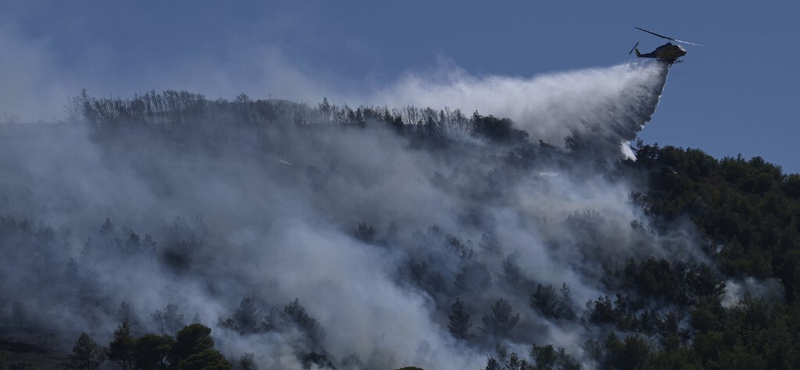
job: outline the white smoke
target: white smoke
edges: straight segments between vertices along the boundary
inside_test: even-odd
[[[786,295],[782,283],[776,279],[770,278],[763,280],[758,280],[752,277],[747,277],[743,279],[730,279],[725,282],[725,290],[721,302],[722,306],[726,308],[730,308],[734,307],[740,303],[748,296],[758,299],[762,299],[769,303],[782,301]]]
[[[256,296],[275,309],[297,298],[327,331],[323,345],[338,360],[355,353],[371,368],[394,368],[411,364],[430,369],[477,369],[486,361],[486,343],[460,343],[446,331],[446,308],[452,302],[454,276],[465,263],[447,250],[442,237],[418,238],[434,224],[476,251],[496,287],[462,296],[471,310],[475,336],[481,336],[481,319],[495,299],[505,296],[523,317],[523,328],[543,328],[546,321],[530,307],[527,287],[509,294],[497,281],[504,257],[513,255],[526,278],[546,284],[569,284],[577,306],[606,292],[599,280],[601,258],[617,261],[652,255],[678,259],[692,254],[691,237],[676,236],[667,243],[647,228],[646,216],[629,202],[630,185],[623,180],[611,180],[587,163],[565,163],[534,157],[537,168],[525,172],[505,165],[509,149],[471,141],[438,153],[410,148],[407,139],[381,127],[362,130],[267,128],[258,133],[268,145],[253,141],[249,132],[224,138],[200,137],[186,147],[132,135],[110,149],[92,141],[84,128],[56,124],[51,127],[0,127],[0,172],[9,175],[0,180],[0,207],[5,214],[42,221],[65,231],[66,247],[50,255],[59,263],[87,255],[87,235],[92,235],[95,253],[103,253],[94,265],[84,262],[86,294],[100,301],[89,317],[81,309],[53,303],[53,294],[41,293],[24,284],[37,278],[25,265],[4,260],[0,265],[9,276],[5,288],[48,322],[58,315],[62,328],[87,331],[90,320],[96,335],[109,335],[117,323],[113,313],[121,299],[130,302],[146,326],[152,311],[177,302],[185,314],[213,327],[220,348],[233,357],[252,351],[265,369],[300,369],[296,351],[304,349],[301,334],[289,330],[241,337],[217,325],[244,296]],[[470,77],[460,70],[432,80],[412,75],[364,100],[396,107],[409,105],[456,108],[511,118],[534,139],[560,144],[570,135],[584,143],[617,152],[621,143],[632,139],[652,115],[666,80],[667,67],[661,63],[634,63],[615,67],[550,74],[529,79],[502,77]],[[160,248],[169,247],[173,232],[163,227],[176,217],[201,215],[211,231],[189,256],[197,271],[178,276],[155,259],[132,262],[116,249],[133,232],[154,234]],[[579,353],[584,332],[577,325],[554,322],[548,328],[527,333]],[[440,291],[410,287],[403,274],[410,260],[425,261],[443,277]],[[393,220],[400,226],[395,246],[383,249],[352,237],[358,222],[370,222],[381,236]],[[98,237],[97,230],[105,217],[132,229]],[[493,253],[478,247],[487,229],[493,230],[498,246]],[[568,222],[570,218],[602,239],[592,239]],[[510,348],[525,348],[529,343],[513,339]],[[220,151],[197,150],[218,145],[227,140]],[[585,251],[600,245],[606,250]],[[632,220],[646,226],[633,228]]]

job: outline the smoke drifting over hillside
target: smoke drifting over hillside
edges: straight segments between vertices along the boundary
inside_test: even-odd
[[[524,354],[532,343],[562,346],[588,367],[592,364],[582,350],[583,340],[603,334],[607,327],[585,319],[584,302],[613,293],[601,279],[606,270],[652,256],[691,262],[704,261],[691,227],[657,231],[631,196],[640,181],[634,176],[620,176],[619,145],[630,140],[648,122],[666,82],[667,67],[660,63],[644,63],[518,79],[501,77],[473,78],[460,72],[431,83],[413,75],[373,97],[391,107],[435,107],[425,118],[444,117],[443,106],[509,118],[531,138],[492,139],[458,127],[480,127],[481,117],[454,116],[433,124],[408,120],[411,109],[394,111],[406,124],[393,126],[389,108],[371,116],[346,108],[239,100],[221,108],[209,102],[144,115],[102,117],[82,111],[89,124],[0,126],[0,246],[5,256],[0,262],[0,315],[6,323],[58,330],[70,339],[84,329],[105,341],[119,322],[120,303],[124,300],[139,332],[171,332],[169,323],[199,321],[211,327],[219,348],[232,359],[252,352],[262,369],[299,369],[307,352],[323,353],[339,369],[388,369],[409,365],[441,370],[482,368],[499,343]],[[457,298],[471,315],[470,334],[459,340],[448,331],[448,313]],[[530,297],[539,284],[555,287],[559,309],[552,312],[533,308]],[[570,136],[579,143],[569,151],[538,144],[537,138],[559,146]],[[518,322],[500,322],[505,306],[521,316]],[[580,154],[582,149],[607,156],[610,160]]]

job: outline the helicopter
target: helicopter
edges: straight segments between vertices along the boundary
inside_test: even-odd
[[[669,42],[656,48],[655,50],[649,53],[641,53],[638,49],[639,42],[637,42],[628,54],[636,52],[637,57],[644,58],[654,58],[660,61],[670,64],[683,62],[677,59],[687,54],[687,51],[681,46]],[[642,31],[674,42],[697,46],[703,46],[698,44],[686,41],[680,40],[653,32],[636,26],[635,28]]]

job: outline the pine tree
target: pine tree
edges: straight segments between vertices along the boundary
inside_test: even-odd
[[[199,353],[192,355],[178,363],[177,369],[182,370],[234,370],[232,365],[217,349],[207,349]]]
[[[502,368],[501,367],[497,360],[490,356],[487,360],[487,364],[485,368],[485,370],[499,370]]]
[[[236,370],[258,370],[258,367],[255,361],[253,353],[245,353],[240,359],[236,367]]]
[[[131,333],[131,326],[130,322],[126,317],[114,333],[114,339],[109,345],[107,352],[108,358],[113,361],[119,362],[125,370],[133,369],[133,365],[136,352],[136,342]]]
[[[103,235],[108,235],[112,232],[114,231],[114,226],[110,219],[111,218],[107,218],[103,224],[101,225],[100,232]]]
[[[84,370],[95,370],[99,369],[100,365],[105,359],[104,353],[105,351],[103,347],[98,346],[88,334],[82,333],[76,343],[72,350],[73,353],[70,357],[70,364],[72,368]]]
[[[511,306],[507,300],[503,299],[498,299],[492,307],[492,313],[483,317],[483,321],[486,328],[490,333],[502,335],[508,334],[516,325],[520,319],[520,314],[518,313],[514,314]]]
[[[135,336],[142,331],[142,326],[138,319],[138,318],[133,309],[132,306],[125,301],[122,301],[119,308],[117,316],[118,320],[122,322],[127,320],[129,324],[131,336]]]
[[[177,305],[169,303],[164,311],[158,310],[155,313],[151,314],[152,319],[160,330],[162,334],[171,334],[175,333],[184,326],[184,315],[180,313]]]
[[[178,331],[175,342],[172,347],[169,359],[170,364],[181,370],[207,370],[211,369],[220,370],[230,370],[234,367],[219,351],[214,348],[214,341],[211,335],[211,329],[201,324],[196,323],[186,326]]]
[[[214,341],[210,334],[211,329],[201,324],[191,324],[178,331],[174,345],[172,345],[170,363],[177,363],[195,354],[201,353],[206,350],[214,348]]]
[[[296,298],[293,302],[284,307],[284,312],[285,317],[295,324],[300,330],[304,332],[313,345],[317,346],[321,343],[325,335],[324,330],[319,324],[316,319],[313,318],[307,314],[304,307],[299,304],[299,300]]]
[[[463,301],[457,298],[451,307],[451,312],[448,316],[449,318],[449,323],[448,328],[451,334],[455,337],[461,339],[467,338],[470,327],[470,316],[464,307]]]
[[[234,315],[234,320],[239,330],[243,333],[253,333],[259,329],[259,320],[263,316],[257,306],[253,298],[247,297],[241,300],[239,308]]]
[[[150,333],[139,337],[136,342],[136,354],[135,369],[150,370],[165,369],[169,363],[168,358],[175,343],[175,339],[168,335],[159,335]]]

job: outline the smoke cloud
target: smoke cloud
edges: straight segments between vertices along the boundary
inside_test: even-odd
[[[411,75],[367,100],[400,109],[408,105],[458,109],[509,118],[530,136],[530,141],[501,144],[451,129],[436,144],[395,133],[387,124],[366,121],[363,128],[332,124],[302,125],[303,117],[328,114],[324,108],[281,102],[268,103],[281,119],[258,127],[236,126],[236,119],[204,116],[183,123],[167,122],[151,130],[124,129],[110,138],[85,124],[0,125],[0,247],[6,257],[0,261],[0,316],[5,322],[57,331],[69,342],[77,331],[91,330],[100,341],[107,340],[119,321],[121,301],[125,301],[139,331],[168,331],[171,323],[201,322],[211,327],[219,348],[232,359],[252,352],[262,369],[300,369],[305,352],[324,353],[338,369],[395,368],[410,365],[431,369],[480,369],[499,343],[524,354],[532,343],[553,343],[582,358],[582,341],[604,329],[581,321],[585,301],[613,293],[600,279],[604,272],[629,260],[656,256],[675,261],[703,261],[696,235],[689,226],[659,232],[629,194],[640,186],[579,153],[579,148],[603,154],[618,164],[620,144],[632,140],[651,117],[665,84],[668,67],[661,63],[634,63],[613,67],[560,73],[525,79],[494,76],[477,78],[458,71],[433,79]],[[562,318],[548,317],[530,305],[530,296],[538,284],[563,288]],[[463,301],[472,318],[469,338],[459,341],[448,330],[448,313],[456,298]],[[520,321],[503,327],[492,314],[499,306],[520,314]],[[529,142],[562,143],[570,136],[580,144],[571,152]],[[410,131],[425,127],[408,121]]]

